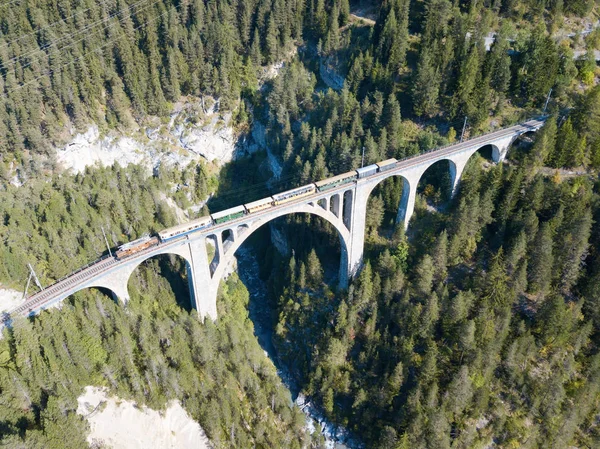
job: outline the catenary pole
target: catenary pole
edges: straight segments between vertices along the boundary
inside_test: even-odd
[[[464,137],[465,129],[466,131],[467,120],[467,116],[465,116],[465,118],[461,134],[460,141],[462,143]]]
[[[552,88],[551,88],[546,99],[545,104],[543,110],[543,114],[545,114],[550,98],[552,92]]]
[[[102,225],[101,227],[102,231],[107,248],[109,253],[110,257],[113,257],[108,241],[106,235],[105,231]]]

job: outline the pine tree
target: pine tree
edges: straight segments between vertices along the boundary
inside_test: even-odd
[[[416,288],[416,292],[423,297],[427,296],[431,291],[432,285],[434,278],[435,269],[432,258],[428,255],[425,255],[418,264],[415,272],[416,274],[415,284]]]
[[[437,112],[438,108],[439,84],[439,75],[436,70],[432,60],[432,56],[427,48],[421,51],[420,57],[415,74],[412,93],[413,101],[413,108],[416,115],[421,116],[432,116]]]
[[[541,226],[537,234],[532,247],[531,255],[529,259],[530,262],[528,275],[529,279],[529,289],[531,293],[537,293],[543,296],[548,292],[551,280],[553,253],[552,229],[549,223],[545,222]]]
[[[273,15],[271,15],[268,22],[265,41],[266,43],[266,57],[268,62],[272,64],[276,62],[278,58],[279,43],[278,42],[278,31],[275,25],[275,21]]]
[[[572,121],[569,117],[564,124],[560,128],[558,132],[555,148],[553,153],[550,154],[549,161],[550,166],[556,168],[560,168],[565,166],[573,160],[572,155],[574,151],[576,151],[578,144],[578,138],[576,132],[573,127]]]
[[[540,167],[549,160],[554,154],[556,145],[557,125],[557,119],[555,115],[553,115],[547,119],[543,127],[536,134],[535,141],[531,153],[532,165],[536,168]]]
[[[320,285],[323,281],[323,269],[314,249],[309,253],[306,265],[307,267],[307,276],[308,282],[312,285],[316,287]]]
[[[340,9],[339,22],[339,26],[344,26],[348,23],[350,16],[350,9],[349,0],[340,0]]]
[[[434,274],[434,284],[445,282],[448,274],[447,268],[448,262],[448,238],[447,231],[444,229],[439,235],[436,241],[436,244],[433,253],[433,263],[435,271]]]
[[[260,36],[259,31],[257,27],[255,27],[253,36],[252,43],[250,50],[250,57],[255,67],[260,67],[262,64],[262,57],[260,41]]]

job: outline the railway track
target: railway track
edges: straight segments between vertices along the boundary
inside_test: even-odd
[[[21,314],[30,315],[51,302],[55,301],[57,297],[69,294],[81,285],[93,279],[97,276],[124,263],[128,263],[153,252],[158,248],[163,249],[178,243],[182,240],[187,239],[187,235],[179,238],[151,247],[123,260],[118,260],[112,257],[106,257],[90,264],[65,277],[27,298],[25,302],[0,318],[0,323],[5,323],[13,316]],[[530,120],[530,121],[491,133],[473,138],[458,144],[452,144],[397,161],[395,168],[388,171],[376,173],[363,179],[373,179],[384,178],[399,171],[419,165],[430,162],[441,157],[452,155],[469,149],[475,146],[485,146],[487,142],[517,134],[522,134],[531,130],[536,130],[543,124],[543,120]],[[274,208],[288,208],[303,203],[312,196],[303,197],[298,200],[257,212],[252,215],[258,218],[263,214],[272,212]],[[247,217],[242,217],[232,221],[211,227],[208,231],[216,233],[245,221]],[[349,188],[345,185],[328,191],[329,195]],[[207,229],[199,229],[199,231],[207,231]]]

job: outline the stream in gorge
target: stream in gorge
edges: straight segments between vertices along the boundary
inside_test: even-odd
[[[357,449],[364,447],[352,437],[346,429],[328,421],[309,399],[302,394],[298,384],[284,364],[279,360],[276,349],[272,342],[273,326],[271,315],[271,308],[269,304],[267,287],[259,276],[259,266],[257,258],[251,248],[240,248],[236,253],[238,274],[250,294],[249,309],[249,315],[254,325],[255,335],[266,354],[273,362],[283,383],[289,390],[292,396],[292,400],[299,406],[306,416],[308,429],[315,429],[318,425],[323,435],[328,449]]]

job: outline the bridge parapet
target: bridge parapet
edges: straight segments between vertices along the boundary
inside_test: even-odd
[[[373,189],[382,181],[392,176],[402,176],[404,188],[397,215],[397,222],[403,221],[407,227],[414,210],[417,186],[423,174],[431,165],[442,160],[449,160],[453,194],[455,193],[467,162],[474,153],[484,146],[492,145],[492,155],[495,163],[504,160],[509,147],[516,137],[530,131],[537,131],[543,124],[543,118],[499,130],[485,136],[476,136],[461,143],[450,144],[397,162],[393,168],[326,191],[317,191],[310,196],[244,216],[223,224],[201,229],[187,236],[152,247],[126,259],[102,259],[73,273],[44,290],[34,295],[24,304],[13,310],[10,314],[26,314],[37,313],[52,303],[60,300],[84,288],[97,287],[108,289],[124,303],[129,299],[127,288],[129,278],[137,266],[145,260],[160,254],[176,254],[185,259],[193,304],[201,317],[217,318],[216,300],[219,284],[233,258],[236,251],[255,230],[274,219],[291,213],[305,213],[319,216],[332,224],[340,237],[341,245],[340,286],[347,286],[348,279],[358,273],[362,263],[368,202]],[[215,258],[209,263],[206,243],[206,239],[215,239]]]

